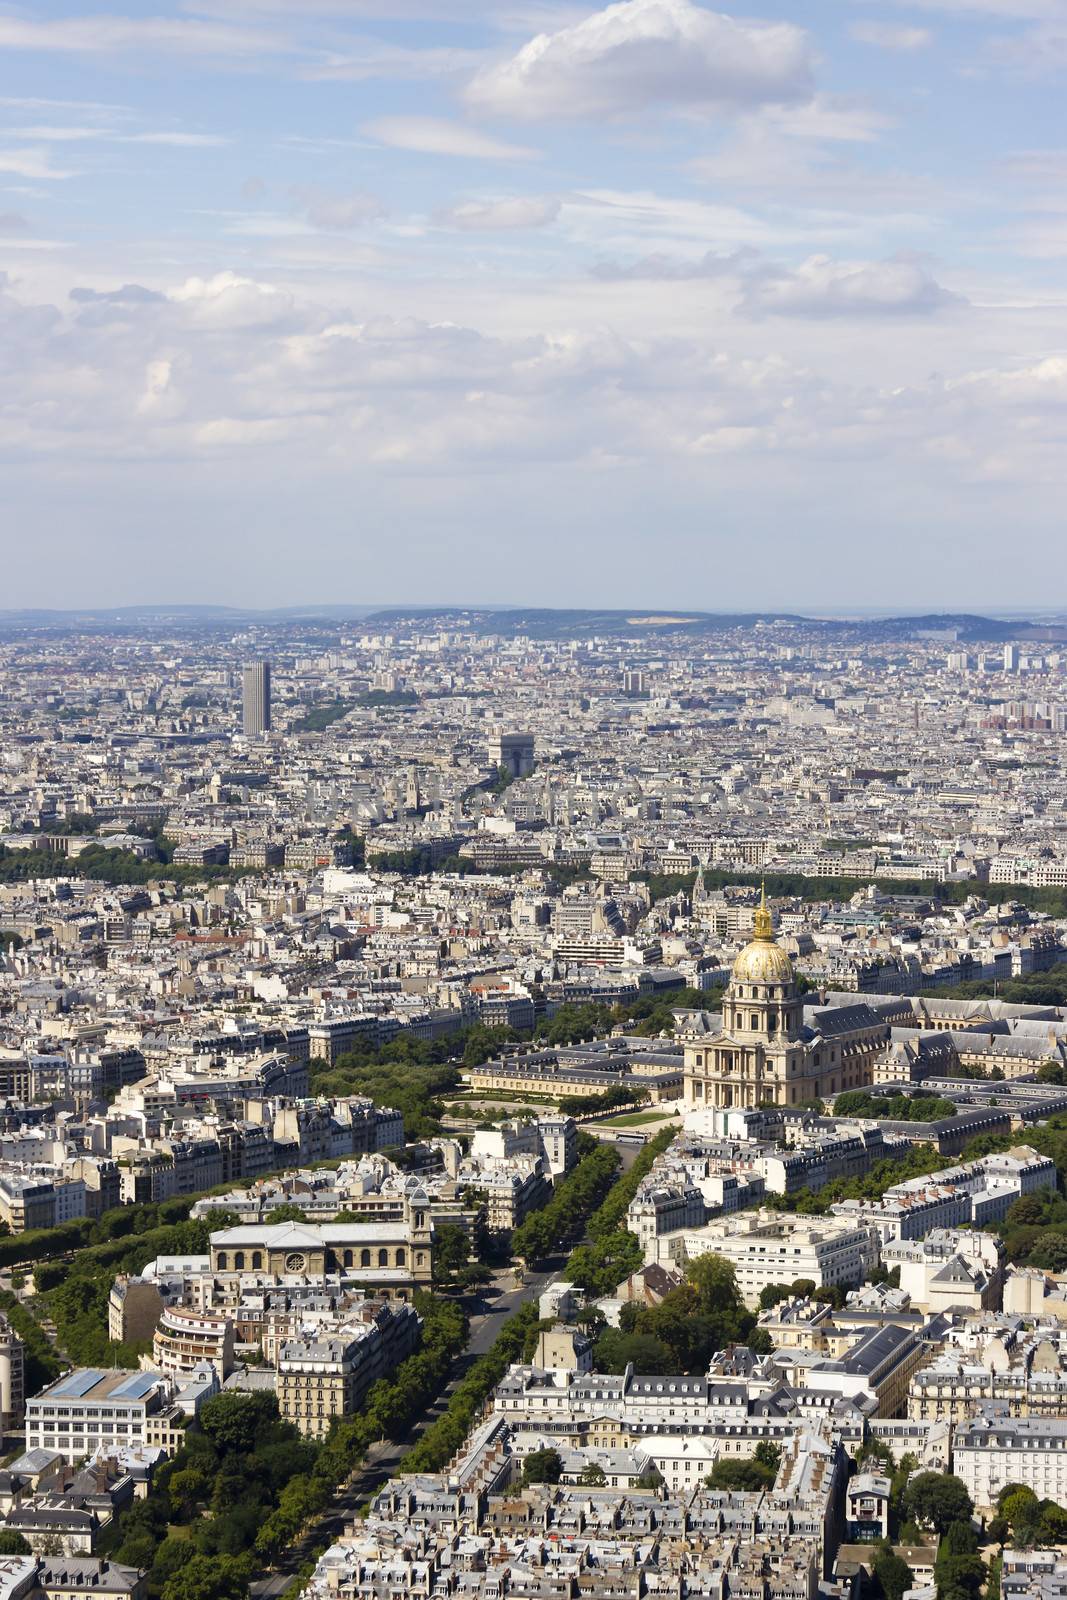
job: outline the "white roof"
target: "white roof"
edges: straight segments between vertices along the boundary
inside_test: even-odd
[[[399,1242],[406,1243],[410,1232],[408,1224],[402,1221],[389,1222],[371,1218],[366,1222],[311,1226],[295,1223],[243,1225],[210,1233],[212,1248],[234,1248],[244,1246],[280,1249],[311,1249],[329,1245]]]

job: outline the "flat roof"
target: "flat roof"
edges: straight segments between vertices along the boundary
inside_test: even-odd
[[[64,1400],[68,1401],[91,1400],[94,1404],[104,1400],[132,1404],[142,1401],[164,1381],[160,1375],[122,1369],[90,1369],[79,1369],[61,1378],[26,1403],[30,1406],[39,1406],[42,1401]]]

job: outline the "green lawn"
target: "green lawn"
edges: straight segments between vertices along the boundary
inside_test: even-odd
[[[650,1111],[641,1113],[633,1113],[604,1120],[598,1125],[606,1127],[617,1127],[622,1128],[635,1127],[670,1120],[674,1114]]]

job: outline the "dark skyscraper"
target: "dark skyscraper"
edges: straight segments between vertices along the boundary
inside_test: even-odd
[[[251,664],[245,667],[243,677],[242,729],[246,736],[255,737],[271,730],[271,678],[269,662],[264,661]]]

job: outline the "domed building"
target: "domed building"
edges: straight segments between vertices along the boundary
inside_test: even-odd
[[[807,1022],[790,957],[776,941],[772,919],[764,892],[754,916],[753,937],[736,959],[724,1001],[722,1030],[685,1045],[684,1100],[687,1110],[794,1106],[872,1084],[874,1060],[885,1047],[889,1031],[883,1019],[865,1004],[817,1009]]]

